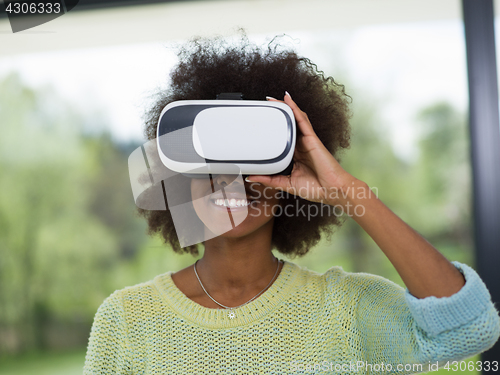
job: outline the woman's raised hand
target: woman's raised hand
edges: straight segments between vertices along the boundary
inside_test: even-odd
[[[294,166],[290,176],[276,175],[256,175],[248,176],[247,181],[252,182],[257,182],[270,187],[285,191],[311,201],[334,205],[343,201],[342,197],[347,188],[351,186],[356,179],[343,169],[317,136],[305,112],[301,111],[288,92],[285,92],[284,102],[292,109],[298,127],[296,145],[293,157],[294,161]],[[271,101],[280,101],[273,98],[267,98]]]

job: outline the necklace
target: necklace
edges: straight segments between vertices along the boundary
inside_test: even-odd
[[[197,260],[194,265],[194,271],[197,278],[200,284],[200,285],[209,298],[214,302],[220,306],[226,309],[229,309],[228,316],[230,319],[234,319],[236,316],[234,309],[236,309],[249,303],[252,301],[265,291],[271,284],[275,278],[278,272],[280,263],[282,261],[278,260],[278,266],[274,275],[269,284],[260,292],[248,301],[243,304],[240,305],[235,307],[229,307],[221,304],[214,299],[207,291],[203,285],[198,275],[196,268]]]

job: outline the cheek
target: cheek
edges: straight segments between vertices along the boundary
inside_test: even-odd
[[[198,217],[204,221],[205,221],[207,215],[206,211],[206,205],[203,198],[205,197],[207,189],[207,185],[206,181],[193,179],[191,182],[190,192],[191,190],[191,200],[194,209]]]
[[[202,197],[203,185],[201,183],[194,180],[192,180],[191,183],[191,199],[194,200]]]
[[[258,197],[258,202],[249,206],[249,216],[255,217],[259,217],[266,220],[273,217],[277,213],[279,214],[281,211],[280,203],[281,205],[280,191],[268,188],[263,190],[259,191]]]
[[[191,183],[191,199],[193,206],[196,212],[199,217],[205,216],[204,214],[206,210],[206,205],[204,202],[207,190],[207,184],[203,180],[199,180],[193,179]]]
[[[262,192],[261,196],[262,200],[268,204],[272,205],[274,206],[279,205],[281,196],[281,191],[275,189],[271,189],[267,188]]]
[[[210,182],[205,181],[200,179],[200,180],[193,179],[191,182],[190,191],[191,189],[191,198],[193,201],[203,197],[210,186]]]

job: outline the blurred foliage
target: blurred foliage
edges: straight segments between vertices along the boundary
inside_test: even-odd
[[[18,75],[12,74],[0,81],[0,115],[2,126],[0,141],[0,350],[0,373],[19,374],[7,357],[49,349],[85,348],[95,312],[104,299],[115,290],[146,281],[169,270],[176,271],[193,263],[195,259],[189,255],[177,255],[156,238],[145,237],[145,223],[136,216],[128,175],[127,158],[136,145],[118,145],[106,134],[86,134],[86,123],[105,120],[80,114],[49,88],[34,90],[24,85]],[[416,119],[420,129],[419,156],[415,162],[402,161],[394,152],[384,121],[377,116],[379,104],[358,94],[362,90],[354,90],[351,149],[341,155],[341,163],[346,170],[372,187],[373,191],[396,213],[427,238],[449,259],[472,264],[470,173],[465,117],[445,102],[423,109]],[[328,241],[324,240],[306,256],[291,261],[321,273],[333,266],[342,266],[346,271],[378,274],[404,286],[393,266],[369,236],[350,218]],[[60,355],[68,360],[68,366],[74,368],[77,354]],[[36,355],[26,361],[36,367]]]
[[[128,180],[127,159],[106,135],[89,137],[83,133],[83,117],[47,88],[36,92],[24,86],[17,75],[13,74],[6,77],[0,85],[0,117],[2,121],[2,136],[0,140],[0,169],[2,177],[0,181],[0,347],[0,353],[15,353],[38,348],[82,345],[88,339],[88,331],[97,307],[108,294],[112,283],[110,276],[118,260],[130,258],[145,239],[144,224],[135,217]]]
[[[82,370],[85,358],[85,350],[80,349],[76,351],[34,352],[25,353],[17,356],[0,359],[0,374],[5,375],[82,375]]]
[[[423,110],[419,115],[418,119],[422,125],[423,136],[419,144],[421,153],[412,182],[420,199],[417,206],[422,206],[426,209],[414,210],[415,220],[421,223],[422,230],[433,240],[438,242],[454,244],[462,243],[468,247],[472,247],[472,216],[470,154],[465,116],[458,114],[448,103],[439,103]]]

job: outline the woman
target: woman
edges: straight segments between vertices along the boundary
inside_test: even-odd
[[[170,92],[162,93],[148,115],[146,135],[153,140],[161,110],[172,101],[188,99],[213,99],[220,92],[243,92],[246,99],[276,101],[279,96],[292,109],[297,123],[298,136],[291,176],[248,176],[244,183],[247,194],[238,204],[214,196],[206,201],[195,199],[223,188],[228,191],[238,183],[233,176],[219,175],[207,180],[188,179],[194,208],[203,226],[210,227],[219,213],[236,212],[244,205],[248,210],[248,216],[232,230],[203,242],[204,254],[199,261],[182,270],[158,275],[154,280],[113,292],[98,309],[91,332],[84,374],[201,374],[384,373],[412,373],[434,370],[450,361],[462,359],[491,348],[500,335],[500,320],[486,287],[473,269],[458,262],[451,263],[423,238],[388,209],[370,190],[367,184],[345,171],[337,161],[339,151],[349,146],[348,107],[343,87],[322,75],[308,59],[298,57],[294,52],[280,50],[273,41],[264,52],[243,38],[237,47],[218,40],[195,40],[179,53],[180,62],[171,75]],[[341,267],[333,267],[321,275],[275,257],[272,249],[291,256],[302,256],[336,225],[340,225],[338,211],[347,213],[371,236],[392,263],[407,286],[406,290],[379,276],[344,272]],[[147,220],[151,234],[159,233],[175,251],[198,255],[198,244],[180,249],[169,208],[164,211],[140,211]],[[283,214],[289,204],[304,208],[292,215]],[[311,216],[312,207],[329,213]]]

